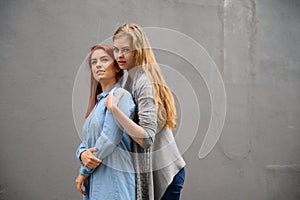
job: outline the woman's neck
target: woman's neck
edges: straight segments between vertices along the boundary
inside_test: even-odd
[[[134,67],[129,70],[128,71],[130,78],[131,82],[133,80],[138,67],[136,67],[138,66]]]
[[[100,82],[102,89],[103,93],[104,92],[114,85],[115,83],[116,85],[116,80],[111,80],[113,81],[105,82]]]

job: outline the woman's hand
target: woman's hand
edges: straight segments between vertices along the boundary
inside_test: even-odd
[[[83,191],[82,186],[86,186],[87,182],[87,180],[88,176],[84,176],[80,174],[79,174],[75,181],[77,189],[81,194],[86,195],[86,193],[87,192]]]
[[[105,100],[105,104],[108,110],[112,113],[113,113],[113,111],[117,106],[120,100],[124,94],[124,91],[123,91],[117,96],[115,96],[113,95],[115,90],[117,89],[115,88],[114,87],[106,98]]]
[[[88,149],[81,153],[80,158],[84,165],[89,168],[92,169],[97,168],[95,167],[99,166],[102,161],[103,160],[101,160],[92,154],[92,152],[96,152],[98,150],[95,148],[92,148]]]

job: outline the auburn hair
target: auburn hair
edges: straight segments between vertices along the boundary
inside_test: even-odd
[[[85,118],[87,118],[91,112],[98,101],[97,96],[99,94],[103,92],[101,85],[102,84],[99,84],[97,80],[94,79],[92,71],[91,60],[92,54],[97,50],[101,49],[105,51],[114,61],[114,65],[118,70],[119,68],[119,72],[116,73],[116,81],[118,81],[123,75],[123,70],[120,69],[117,62],[116,61],[113,52],[113,47],[106,45],[97,44],[97,45],[92,46],[89,50],[89,54],[86,61],[87,63],[88,68],[90,72],[90,92],[88,106],[85,116]]]
[[[152,83],[154,98],[157,108],[157,115],[159,123],[172,129],[176,129],[176,109],[173,95],[172,94],[164,79],[160,68],[156,60],[148,39],[146,35],[140,26],[136,24],[132,23],[130,24],[125,24],[119,27],[115,32],[113,37],[113,41],[118,38],[122,37],[126,35],[130,37],[132,41],[132,45],[135,52],[136,66],[141,68],[149,78]]]

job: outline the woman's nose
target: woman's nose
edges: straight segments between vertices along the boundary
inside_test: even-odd
[[[116,58],[122,58],[124,55],[125,54],[121,51],[120,50],[117,54]]]
[[[102,68],[100,67],[102,66],[100,62],[97,62],[96,66],[97,70],[98,68]]]

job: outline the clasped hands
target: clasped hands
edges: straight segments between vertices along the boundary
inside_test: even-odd
[[[84,165],[91,169],[94,169],[101,164],[102,160],[101,160],[92,154],[94,153],[92,152],[96,152],[98,150],[95,148],[91,148],[86,150],[81,153],[80,158]],[[85,195],[86,193],[87,192],[83,191],[82,186],[86,186],[87,182],[87,176],[84,176],[80,174],[79,173],[75,181],[77,189],[81,194]]]
[[[95,169],[98,165],[99,166],[102,161],[103,160],[101,160],[95,156],[94,157],[93,152],[95,152],[98,150],[95,148],[91,148],[86,150],[81,153],[80,158],[83,164],[87,167],[91,169]]]

